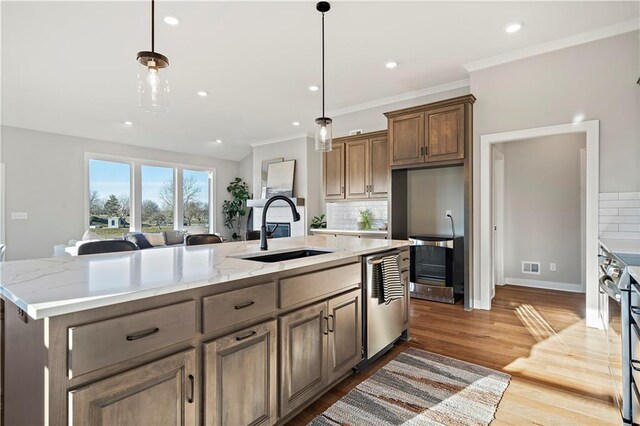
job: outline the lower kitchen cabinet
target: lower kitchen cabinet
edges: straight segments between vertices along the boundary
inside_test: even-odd
[[[101,425],[105,426],[140,425],[191,425],[196,424],[198,394],[195,350],[191,349],[144,365],[134,369],[69,392],[69,425]]]
[[[323,302],[309,307],[303,308],[280,318],[281,381],[280,400],[280,415],[284,416],[303,404],[322,390],[327,385],[327,338],[328,334],[327,313],[327,303]]]
[[[401,282],[403,289],[402,312],[403,326],[403,330],[407,330],[409,328],[410,314],[410,297],[409,293],[410,289],[410,277],[409,272],[410,271],[406,270],[401,273]]]
[[[281,373],[281,416],[285,416],[317,395],[327,386],[348,373],[362,358],[362,341],[361,290],[358,289],[315,305],[301,309],[280,318],[280,344],[282,364]]]
[[[328,305],[328,376],[328,382],[332,383],[346,374],[362,359],[362,343],[361,302],[362,292],[357,290],[329,300]]]
[[[205,380],[204,389],[205,425],[270,425],[276,423],[277,416],[277,321],[273,320],[237,332],[204,344],[204,360]]]

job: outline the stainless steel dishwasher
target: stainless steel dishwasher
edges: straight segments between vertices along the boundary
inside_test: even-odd
[[[395,300],[388,304],[380,303],[376,296],[372,296],[373,292],[373,268],[386,256],[399,254],[399,250],[394,250],[365,257],[363,264],[363,274],[366,284],[363,288],[363,309],[365,321],[363,323],[364,349],[365,351],[363,364],[368,364],[380,355],[390,349],[394,342],[400,338],[403,332],[402,299]],[[406,293],[408,289],[405,286],[405,293],[404,297],[409,297]]]

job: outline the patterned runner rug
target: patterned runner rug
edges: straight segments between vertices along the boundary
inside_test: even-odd
[[[322,425],[489,425],[493,419],[498,405],[510,381],[510,375],[473,364],[421,350],[409,348],[369,378],[361,383],[311,422],[313,426]]]

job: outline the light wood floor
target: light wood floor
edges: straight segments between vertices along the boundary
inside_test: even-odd
[[[401,343],[367,370],[345,380],[291,421],[289,425],[304,425],[405,349],[411,346],[503,371],[512,375],[512,380],[498,408],[493,425],[522,425],[526,424],[553,425],[588,424],[593,425],[620,424],[620,417],[613,401],[614,386],[608,372],[606,336],[602,330],[586,328],[584,318],[585,295],[512,286],[497,287],[492,311],[464,311],[461,305],[449,305],[412,299],[411,318],[412,341]]]

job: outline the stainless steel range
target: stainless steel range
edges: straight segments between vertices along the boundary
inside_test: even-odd
[[[600,249],[599,314],[607,334],[610,371],[616,386],[615,400],[620,410],[623,422],[627,423],[640,424],[640,394],[638,390],[640,382],[640,286],[631,279],[627,266],[621,259],[601,245]],[[620,383],[616,378],[616,371],[620,366],[622,370]]]

